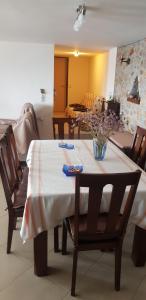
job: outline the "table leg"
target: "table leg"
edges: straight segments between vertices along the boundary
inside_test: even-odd
[[[46,231],[43,232],[37,235],[34,239],[34,273],[38,276],[44,276],[48,275],[47,257],[47,242],[48,232]]]
[[[143,229],[137,226],[135,226],[135,230],[134,237],[132,253],[132,259],[136,267],[137,266],[144,266],[144,265],[146,261],[146,230]]]

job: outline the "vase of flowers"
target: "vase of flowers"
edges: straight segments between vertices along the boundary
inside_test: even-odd
[[[107,145],[108,138],[113,134],[113,132],[118,130],[123,127],[123,124],[120,118],[112,111],[106,111],[102,112],[96,112],[98,113],[88,112],[81,115],[77,118],[77,122],[80,124],[81,128],[86,128],[91,134],[93,138],[93,150],[94,156],[96,160],[102,160],[106,157],[105,156]]]
[[[93,150],[94,156],[96,160],[103,160],[105,157],[106,150],[107,146],[107,142],[103,143],[104,144],[97,142],[99,141],[94,138],[93,141]]]

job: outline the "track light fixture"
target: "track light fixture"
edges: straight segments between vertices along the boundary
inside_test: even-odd
[[[84,3],[83,5],[79,5],[76,11],[77,12],[77,16],[74,23],[73,27],[74,31],[79,31],[79,30],[83,23],[85,19],[86,11],[86,7]]]
[[[124,61],[127,65],[130,64],[130,57],[126,58],[122,56],[121,56],[120,60],[122,64]]]

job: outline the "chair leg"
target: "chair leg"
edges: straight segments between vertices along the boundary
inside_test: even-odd
[[[54,250],[55,254],[57,252],[59,252],[59,226],[56,226],[54,229]]]
[[[62,237],[62,255],[66,255],[67,253],[67,229],[65,223],[63,222]]]
[[[73,258],[73,264],[72,273],[72,277],[71,292],[71,296],[75,296],[76,279],[77,264],[78,256],[78,251],[75,247],[74,249]]]
[[[119,245],[118,245],[115,251],[115,290],[118,291],[120,290],[120,284],[121,270],[121,266],[122,250],[122,244],[121,244]]]
[[[8,255],[11,251],[11,246],[13,233],[14,227],[14,219],[12,215],[9,215],[9,219],[8,230],[7,245],[7,253]]]
[[[14,217],[14,223],[13,227],[14,225],[13,229],[16,230],[17,218],[18,217]]]

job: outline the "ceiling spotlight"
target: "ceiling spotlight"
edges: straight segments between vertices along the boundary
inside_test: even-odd
[[[77,16],[74,23],[73,27],[74,31],[79,31],[80,28],[85,20],[86,8],[85,4],[81,5],[79,5],[76,11],[77,12]]]
[[[80,55],[79,51],[75,50],[74,52],[74,56],[77,57]]]

